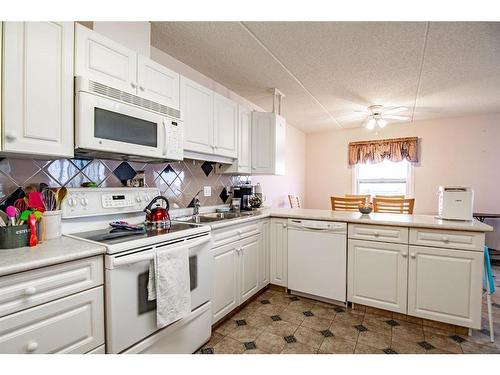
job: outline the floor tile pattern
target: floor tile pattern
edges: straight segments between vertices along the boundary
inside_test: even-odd
[[[500,354],[500,292],[492,296],[494,303],[493,311],[496,342],[490,344],[486,306],[483,302],[483,329],[473,331],[471,336],[465,335],[460,328],[447,324],[428,321],[382,310],[356,305],[354,309],[336,306],[302,297],[292,296],[282,291],[267,289],[239,311],[215,328],[210,341],[198,352],[204,354],[359,354],[454,354],[463,353]],[[496,274],[500,274],[500,267],[494,267]]]

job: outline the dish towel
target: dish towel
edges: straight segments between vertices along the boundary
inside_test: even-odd
[[[150,262],[149,270],[148,293],[148,300],[152,300],[156,299],[156,305],[157,327],[162,328],[188,315],[191,311],[190,277],[189,272],[189,247],[181,247],[174,249],[156,249],[154,260]]]
[[[493,294],[495,291],[495,286],[493,276],[489,254],[489,250],[487,246],[485,246],[484,249],[484,263],[483,284],[483,289],[487,291],[489,294]]]

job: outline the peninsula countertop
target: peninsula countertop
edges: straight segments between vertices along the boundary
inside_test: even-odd
[[[214,230],[235,224],[268,217],[315,220],[332,221],[363,224],[395,226],[414,228],[423,228],[464,231],[481,232],[488,232],[493,231],[492,227],[475,219],[468,221],[456,221],[439,219],[432,215],[418,215],[396,214],[374,213],[367,215],[363,215],[358,212],[337,211],[317,209],[287,208],[266,208],[257,210],[255,214],[232,219],[217,221],[209,224]]]

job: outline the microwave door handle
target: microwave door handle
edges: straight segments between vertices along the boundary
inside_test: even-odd
[[[162,121],[162,122],[164,129],[164,136],[163,151],[163,155],[166,156],[167,152],[167,138],[168,134],[167,129],[167,124],[164,118]]]

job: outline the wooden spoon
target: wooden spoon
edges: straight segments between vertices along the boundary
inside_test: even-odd
[[[56,209],[56,210],[60,210],[62,202],[66,196],[67,192],[67,191],[66,187],[62,187],[58,190],[56,200],[57,198]]]

